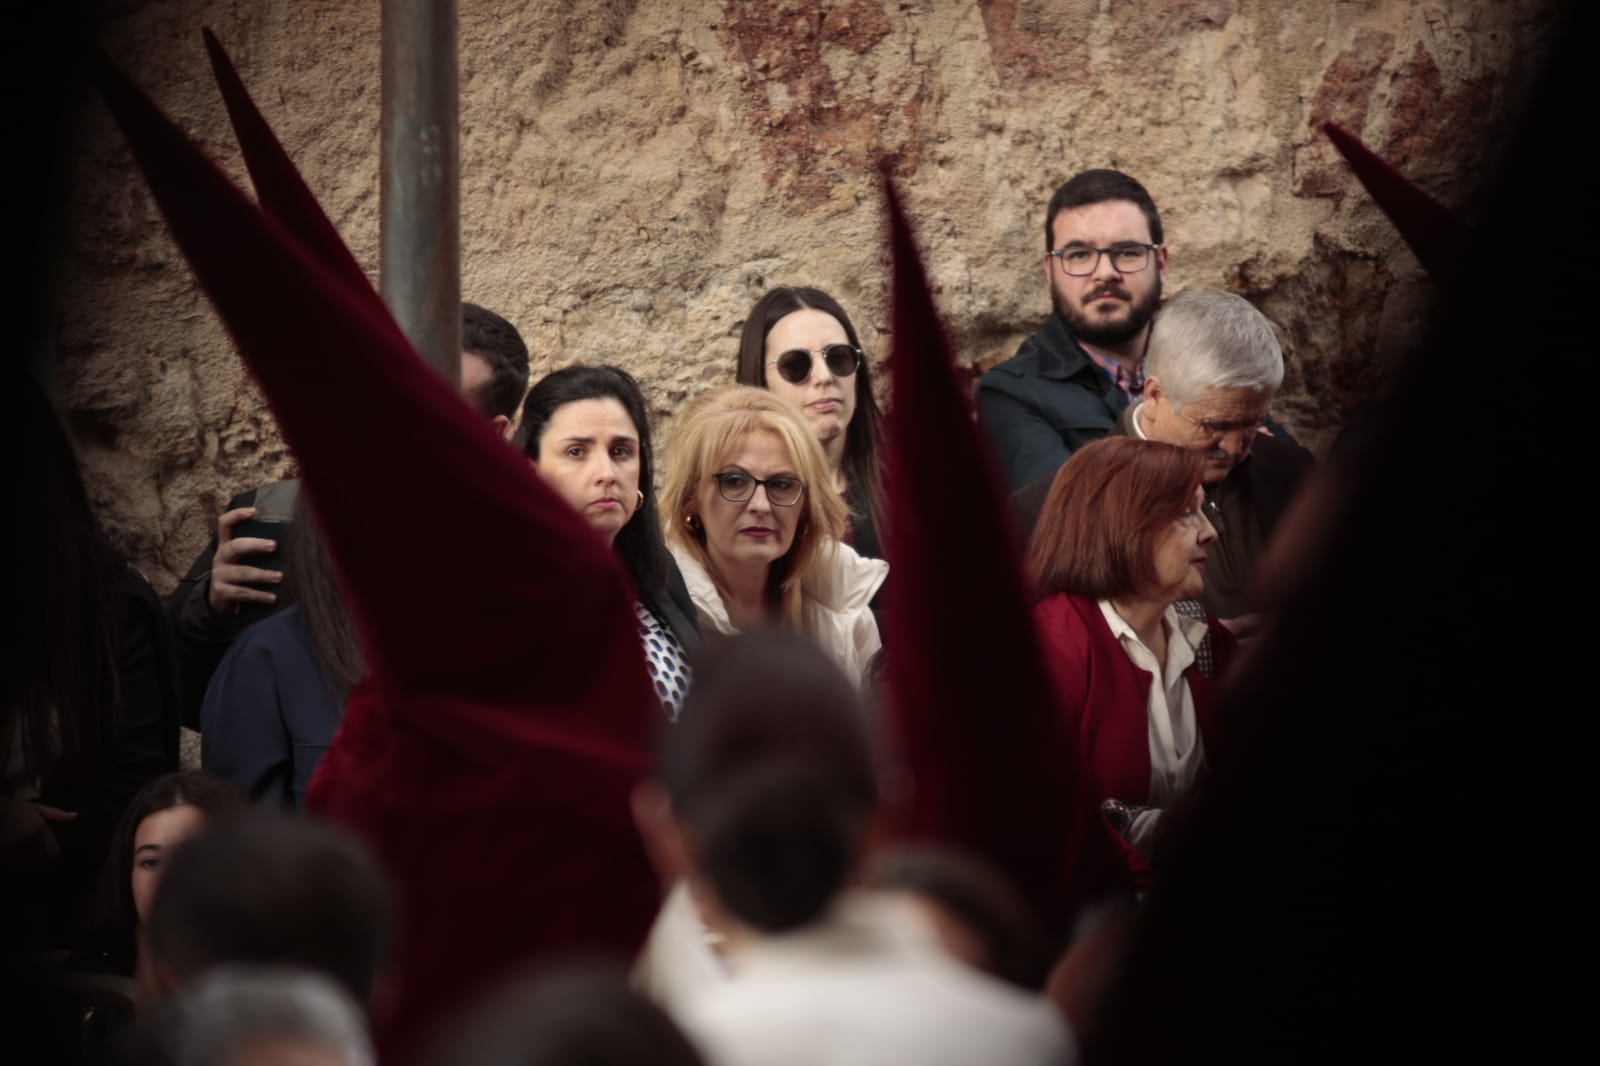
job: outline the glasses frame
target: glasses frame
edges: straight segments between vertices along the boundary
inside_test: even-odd
[[[1155,254],[1162,246],[1154,243],[1128,241],[1104,248],[1094,247],[1080,244],[1067,246],[1047,252],[1047,256],[1057,259],[1059,267],[1067,277],[1084,277],[1093,276],[1099,269],[1102,259],[1120,250],[1137,247],[1145,250],[1145,263],[1138,268],[1124,269],[1117,266],[1114,258],[1111,265],[1119,274],[1136,274],[1148,269]],[[1070,252],[1085,252],[1091,251],[1096,253],[1094,262],[1085,273],[1075,273],[1068,269],[1064,256]]]
[[[798,380],[792,379],[780,369],[778,373],[781,378],[790,384],[799,385],[808,380],[814,368],[816,359],[821,356],[830,373],[837,378],[851,377],[860,369],[863,359],[863,352],[858,346],[844,342],[838,342],[817,349],[790,348],[780,353],[778,357],[765,363],[768,368],[776,367],[785,357],[797,352],[807,355],[808,359],[805,372]],[[827,352],[840,348],[849,350],[853,357],[853,364],[847,372],[840,372],[827,362]]]
[[[1196,419],[1184,411],[1178,411],[1177,414],[1202,433],[1210,437],[1225,437],[1235,434],[1247,434],[1253,438],[1263,430],[1267,421],[1266,414],[1253,421],[1219,422],[1208,419]]]
[[[709,476],[716,481],[720,497],[730,503],[746,503],[753,499],[757,488],[764,488],[775,480],[791,480],[799,484],[799,491],[793,500],[782,502],[774,497],[771,489],[767,489],[767,500],[774,507],[790,507],[798,505],[805,495],[807,485],[803,479],[790,475],[779,475],[770,479],[762,479],[741,470],[715,472]],[[752,485],[748,494],[737,498],[730,495],[723,479],[730,476],[749,478]]]

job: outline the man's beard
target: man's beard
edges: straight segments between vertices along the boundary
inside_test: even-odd
[[[1154,284],[1142,299],[1130,304],[1127,318],[1120,322],[1106,322],[1088,317],[1086,313],[1073,311],[1065,305],[1055,286],[1051,285],[1051,299],[1055,312],[1063,320],[1072,336],[1081,342],[1103,347],[1114,347],[1132,340],[1146,327],[1159,306],[1162,289],[1161,279],[1158,274]],[[1128,295],[1126,289],[1119,286],[1108,290],[1124,297]]]

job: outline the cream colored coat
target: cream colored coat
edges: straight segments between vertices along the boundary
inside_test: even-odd
[[[883,560],[862,558],[848,545],[829,540],[817,565],[802,582],[801,622],[805,632],[836,660],[846,675],[860,683],[881,645],[881,639],[869,603],[888,575],[889,565]],[[708,571],[681,546],[672,545],[670,549],[678,564],[698,613],[701,633],[731,635],[739,632]]]

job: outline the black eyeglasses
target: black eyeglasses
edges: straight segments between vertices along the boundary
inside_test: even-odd
[[[1113,267],[1120,273],[1136,273],[1145,269],[1149,264],[1151,253],[1161,247],[1156,244],[1126,242],[1107,248],[1096,248],[1084,245],[1074,245],[1051,251],[1046,254],[1056,258],[1067,275],[1080,277],[1091,275],[1098,269],[1102,256],[1110,256]]]
[[[757,487],[765,486],[768,501],[773,505],[787,507],[797,504],[805,491],[805,484],[801,479],[786,475],[779,475],[769,479],[759,479],[743,471],[726,471],[710,475],[718,484],[719,492],[724,500],[734,503],[743,503],[752,499]]]
[[[820,355],[828,369],[835,377],[847,377],[853,375],[859,367],[862,353],[856,346],[844,343],[834,343],[817,350],[790,349],[767,363],[768,367],[776,366],[781,377],[790,384],[801,384],[811,376],[814,355]]]

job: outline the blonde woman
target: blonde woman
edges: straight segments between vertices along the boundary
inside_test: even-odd
[[[840,541],[847,514],[817,440],[797,408],[766,390],[735,384],[714,389],[693,400],[680,415],[671,444],[664,503],[670,550],[678,562],[707,636],[771,625],[804,632],[832,655],[850,677],[861,679],[881,643],[869,602],[889,572],[886,562],[864,559]]]

